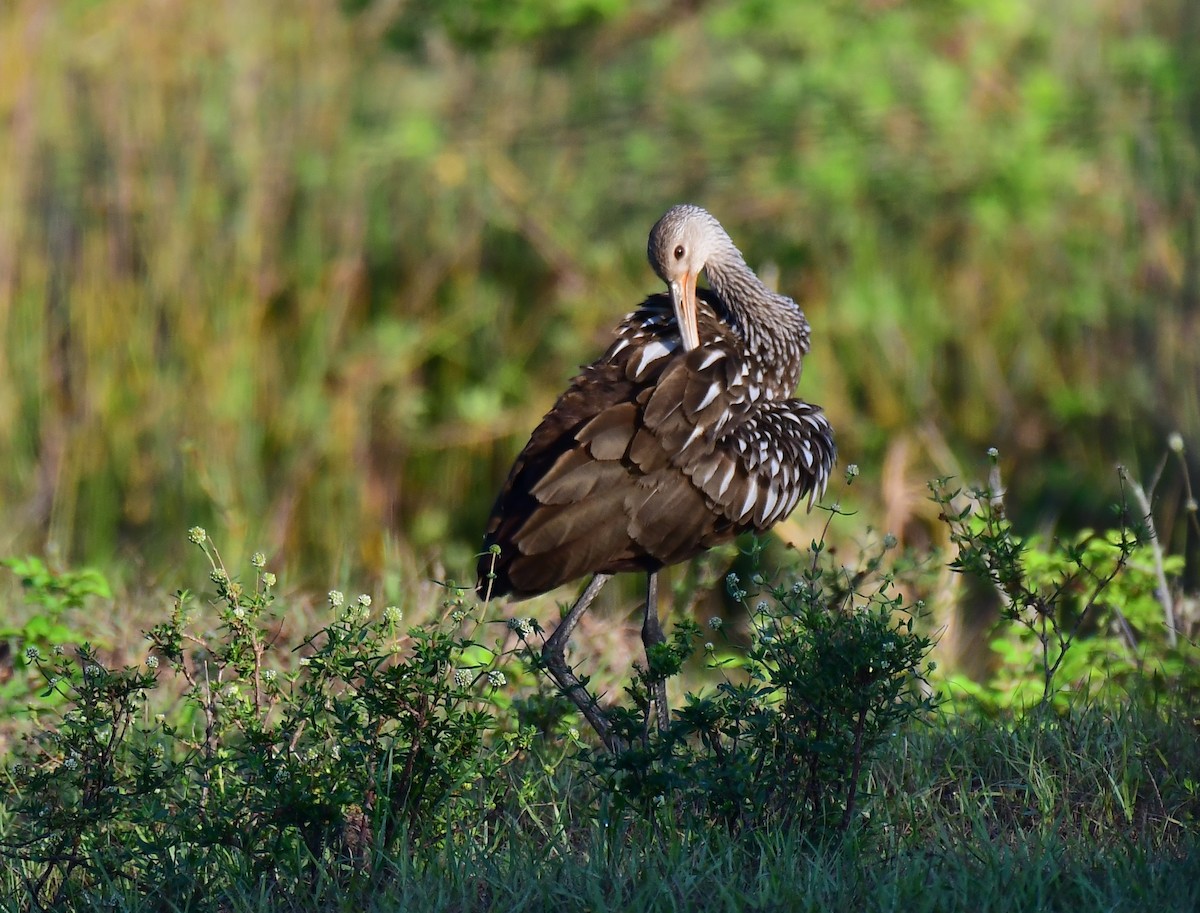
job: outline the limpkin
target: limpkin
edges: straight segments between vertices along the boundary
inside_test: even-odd
[[[651,296],[621,322],[606,353],[579,373],[540,423],[515,462],[492,510],[478,566],[478,593],[484,598],[508,595],[526,599],[592,573],[591,581],[542,647],[545,668],[611,749],[617,744],[607,717],[565,661],[565,645],[579,620],[610,575],[627,571],[647,571],[648,581],[642,637],[647,650],[665,640],[657,610],[657,572],[749,531],[764,532],[789,514],[806,495],[810,509],[826,486],[836,455],[832,430],[820,407],[792,397],[809,347],[810,327],[798,304],[763,285],[717,220],[697,205],[675,205],[655,224],[648,238],[648,260],[669,291]],[[653,714],[660,729],[669,719],[664,681],[653,688]],[[710,290],[696,288],[701,270]]]

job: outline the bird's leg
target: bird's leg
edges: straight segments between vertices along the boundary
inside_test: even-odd
[[[594,576],[570,610],[544,644],[541,656],[547,670],[560,689],[577,707],[597,733],[608,750],[614,752],[620,748],[619,742],[614,736],[606,715],[585,686],[566,663],[565,648],[571,634],[582,616],[611,575],[599,573]]]
[[[657,605],[658,585],[657,572],[650,572],[648,578],[644,622],[642,632],[642,638],[646,652],[647,672],[651,670],[650,650],[652,646],[665,642],[666,638],[661,626]],[[669,722],[669,710],[665,679],[660,678],[650,681],[650,688],[657,728],[661,731],[666,729]]]

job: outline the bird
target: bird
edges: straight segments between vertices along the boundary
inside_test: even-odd
[[[657,608],[658,572],[747,532],[765,533],[807,497],[809,511],[825,490],[837,456],[833,430],[822,409],[794,396],[812,331],[796,301],[765,287],[717,219],[699,205],[672,206],[653,226],[647,242],[647,260],[667,290],[649,296],[620,322],[605,353],[578,374],[542,420],[515,461],[491,511],[477,568],[477,592],[485,601],[504,596],[525,600],[591,574],[591,580],[544,644],[541,664],[582,713],[610,751],[621,745],[606,714],[565,660],[565,646],[578,622],[608,579],[621,572],[645,572],[647,583],[642,638],[649,658],[652,646],[665,641]],[[653,682],[650,712],[661,730],[669,720],[665,680]],[[709,288],[696,285],[702,272]]]

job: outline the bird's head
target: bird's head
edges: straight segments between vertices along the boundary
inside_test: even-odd
[[[667,284],[685,350],[696,349],[700,344],[697,321],[696,284],[699,275],[713,256],[733,247],[732,242],[717,220],[705,210],[695,205],[679,204],[667,211],[651,230],[647,251],[649,261],[656,274]]]

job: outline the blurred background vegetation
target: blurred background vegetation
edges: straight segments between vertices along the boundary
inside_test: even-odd
[[[279,0],[218,4],[170,0],[7,0],[0,20],[0,556],[30,551],[105,567],[119,578],[161,579],[186,547],[187,526],[219,530],[233,564],[260,547],[296,579],[322,586],[351,572],[376,579],[401,565],[467,576],[492,499],[517,449],[576,367],[602,351],[610,327],[658,284],[643,259],[647,229],[672,202],[697,201],[719,217],[756,267],[802,303],[815,329],[801,395],[824,406],[837,428],[842,463],[862,466],[855,505],[866,522],[921,545],[937,532],[925,482],[935,475],[981,476],[987,446],[1000,448],[1013,512],[1028,526],[1111,525],[1118,460],[1146,478],[1175,429],[1200,454],[1200,6],[1190,0],[871,0],[708,2],[701,0]],[[1176,514],[1180,481],[1168,475],[1158,488],[1172,550],[1195,550]],[[803,543],[818,533],[816,514],[784,530]]]

